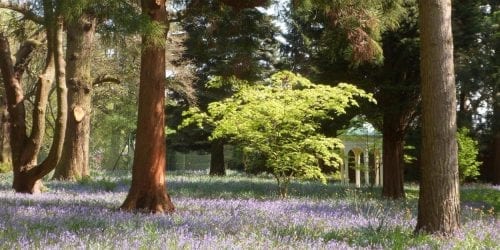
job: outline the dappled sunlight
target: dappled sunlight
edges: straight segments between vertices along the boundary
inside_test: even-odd
[[[406,201],[387,200],[378,198],[381,190],[377,188],[358,189],[333,183],[325,185],[309,182],[295,182],[291,184],[290,198],[280,199],[274,179],[230,173],[228,177],[210,177],[202,173],[170,172],[166,179],[177,212],[165,215],[125,213],[118,210],[130,183],[130,174],[114,173],[100,173],[97,177],[74,183],[47,180],[44,193],[37,195],[16,194],[8,188],[9,175],[0,175],[0,229],[0,243],[3,247],[26,248],[40,247],[57,248],[122,248],[126,249],[149,248],[188,248],[217,249],[224,248],[261,249],[280,248],[303,249],[321,249],[419,247],[458,248],[469,246],[494,246],[500,239],[498,218],[495,213],[475,208],[464,207],[462,231],[449,240],[431,236],[413,236],[413,229],[416,223],[416,198],[410,198]],[[480,190],[498,191],[487,186],[480,186]],[[475,187],[467,186],[464,191],[471,192]],[[413,184],[408,190],[417,189]]]

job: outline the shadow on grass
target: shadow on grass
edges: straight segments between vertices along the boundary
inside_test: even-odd
[[[347,242],[348,244],[360,247],[380,248],[381,247],[389,249],[407,249],[413,247],[422,247],[432,249],[439,249],[439,243],[436,239],[429,235],[421,234],[415,234],[410,230],[399,227],[390,228],[382,227],[379,228],[365,227],[363,228],[356,228],[336,230],[331,231],[325,234],[323,237],[326,241],[334,240]]]
[[[273,179],[251,178],[243,178],[239,177],[235,178],[227,177],[203,177],[194,181],[187,179],[172,178],[167,182],[169,193],[173,196],[178,196],[202,198],[221,198],[264,199],[272,199],[279,198],[278,187],[276,183]],[[359,197],[372,197],[376,195],[380,192],[380,188],[365,188],[357,189],[348,186],[332,183],[325,185],[320,183],[308,182],[292,182],[289,187],[288,197],[293,198],[309,198],[318,199],[341,198],[347,197],[355,195]]]

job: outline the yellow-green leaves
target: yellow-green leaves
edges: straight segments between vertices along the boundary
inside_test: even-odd
[[[214,128],[210,139],[223,139],[244,147],[246,152],[260,155],[265,161],[267,171],[276,177],[282,190],[292,178],[309,179],[315,179],[325,182],[326,178],[320,166],[334,170],[341,162],[341,158],[337,153],[343,146],[339,139],[327,137],[320,132],[320,123],[327,121],[333,122],[336,116],[345,113],[348,107],[358,106],[358,100],[363,99],[374,102],[372,95],[352,85],[344,83],[334,87],[323,85],[315,84],[306,78],[288,71],[282,71],[275,74],[265,81],[239,86],[239,91],[229,98],[218,102],[210,103],[207,114],[195,109],[191,109],[183,115],[187,118],[182,125],[196,124],[200,127],[210,124]]]

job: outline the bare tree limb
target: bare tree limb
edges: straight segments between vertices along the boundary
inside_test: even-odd
[[[11,10],[17,12],[21,14],[27,19],[39,24],[43,24],[44,23],[44,19],[31,10],[28,4],[26,3],[14,3],[13,1],[5,0],[0,0],[0,9],[6,9]]]
[[[106,83],[110,83],[121,84],[121,82],[118,78],[112,77],[108,75],[102,75],[95,78],[92,84],[94,86],[98,86],[100,84]]]

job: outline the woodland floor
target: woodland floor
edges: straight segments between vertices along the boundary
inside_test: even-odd
[[[406,188],[407,196],[406,201],[389,201],[380,198],[380,189],[370,187],[358,189],[333,183],[326,185],[308,182],[297,182],[292,184],[289,199],[279,199],[274,180],[266,177],[254,177],[233,173],[226,177],[209,177],[200,172],[170,172],[167,177],[168,189],[177,210],[174,214],[157,215],[126,213],[116,210],[125,198],[130,182],[130,175],[126,172],[96,172],[93,178],[71,183],[45,180],[45,192],[38,195],[15,194],[10,188],[11,174],[0,174],[0,249],[319,249],[343,249],[356,248],[379,249],[383,248],[400,249],[416,248],[421,249],[500,249],[500,187],[481,184],[466,185],[461,188],[462,208],[462,230],[450,238],[427,235],[413,235],[413,229],[416,225],[418,186],[409,184]]]

